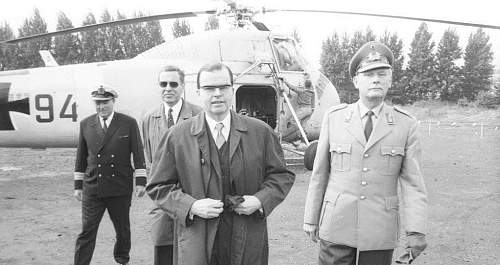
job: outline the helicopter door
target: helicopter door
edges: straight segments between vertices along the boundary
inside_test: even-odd
[[[243,85],[238,88],[236,92],[236,111],[241,114],[253,117],[261,120],[265,122],[269,125],[274,129],[277,123],[277,96],[275,90],[270,86],[261,86]]]

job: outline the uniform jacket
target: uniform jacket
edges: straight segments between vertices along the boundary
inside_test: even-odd
[[[134,168],[136,172],[136,185],[146,185],[146,179],[145,164],[143,147],[138,126],[136,120],[129,116],[116,112],[105,135],[103,131],[97,114],[91,115],[80,122],[80,131],[75,168],[75,188],[79,189],[77,182],[83,180],[83,192],[87,194],[97,195],[99,197],[110,197],[115,196],[130,195],[133,190],[133,182]],[[133,166],[131,163],[131,153],[133,156]]]
[[[417,121],[402,110],[386,105],[382,107],[379,118],[367,143],[357,104],[333,106],[326,114],[321,128],[321,132],[305,205],[305,223],[319,225],[319,237],[326,241],[358,248],[360,251],[390,249],[395,248],[398,238],[400,219],[398,193],[398,183],[401,187],[402,209],[406,231],[426,233],[427,203],[426,191],[421,170],[421,150],[417,132]]]
[[[210,156],[209,142],[204,113],[202,113],[173,128],[161,148],[166,148],[153,164],[151,181],[147,187],[148,193],[156,204],[176,220],[178,237],[174,245],[177,264],[190,265],[207,265],[211,254],[219,218],[203,219],[196,216],[190,221],[188,214],[192,204],[196,199],[209,198],[223,200],[220,167],[214,162],[215,156]],[[286,169],[283,153],[277,137],[269,126],[257,119],[239,115],[231,111],[231,125],[229,139],[230,173],[231,181],[237,195],[254,195],[260,200],[264,214],[234,215],[231,265],[250,265],[267,264],[268,260],[267,224],[266,218],[288,193],[294,181],[295,175]],[[209,189],[214,182],[220,184]]]
[[[167,118],[165,114],[165,105],[161,103],[160,107],[145,116],[142,125],[142,129],[145,149],[146,163],[148,164],[148,168],[151,168],[151,164],[154,156],[160,144],[163,135],[168,133],[168,129]],[[173,245],[173,220],[159,208],[155,207],[151,213],[153,216],[151,234],[154,245],[158,246],[169,245]],[[201,112],[201,108],[183,100],[178,119],[176,124],[189,118]]]

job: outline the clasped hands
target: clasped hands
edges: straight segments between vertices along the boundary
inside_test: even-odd
[[[224,210],[224,204],[222,201],[209,198],[203,198],[205,199],[196,200],[192,205],[189,213],[190,217],[195,215],[207,219],[218,217]],[[242,195],[244,201],[237,206],[233,209],[237,214],[244,215],[251,215],[262,207],[261,203],[257,197],[250,195]]]

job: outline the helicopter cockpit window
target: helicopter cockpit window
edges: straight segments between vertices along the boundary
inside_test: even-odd
[[[279,66],[282,71],[305,71],[305,61],[300,55],[297,50],[293,41],[289,39],[273,39],[273,45],[276,53]]]

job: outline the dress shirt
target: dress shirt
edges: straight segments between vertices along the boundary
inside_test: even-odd
[[[174,125],[177,124],[178,117],[180,113],[182,106],[183,101],[181,98],[174,106],[170,107],[168,104],[164,103],[165,115],[166,116],[168,120],[168,113],[170,108],[172,108],[172,115],[174,123]]]
[[[108,129],[110,125],[114,115],[114,110],[108,117],[105,121],[104,120],[101,116],[99,116],[100,124],[101,124],[101,128],[104,128],[104,122],[107,122],[106,123],[106,125]]]
[[[205,118],[210,129],[210,131],[214,140],[216,142],[217,132],[215,129],[216,123],[221,123],[224,125],[221,131],[226,141],[226,143],[229,138],[230,127],[231,121],[231,116],[229,112],[226,117],[221,121],[220,122],[216,121],[205,114]]]
[[[362,124],[363,128],[364,129],[368,118],[367,113],[370,109],[368,109],[359,99],[358,104],[358,106]],[[373,129],[375,128],[378,121],[381,110],[384,104],[382,101],[382,103],[375,107],[370,110],[375,114],[372,115]]]

